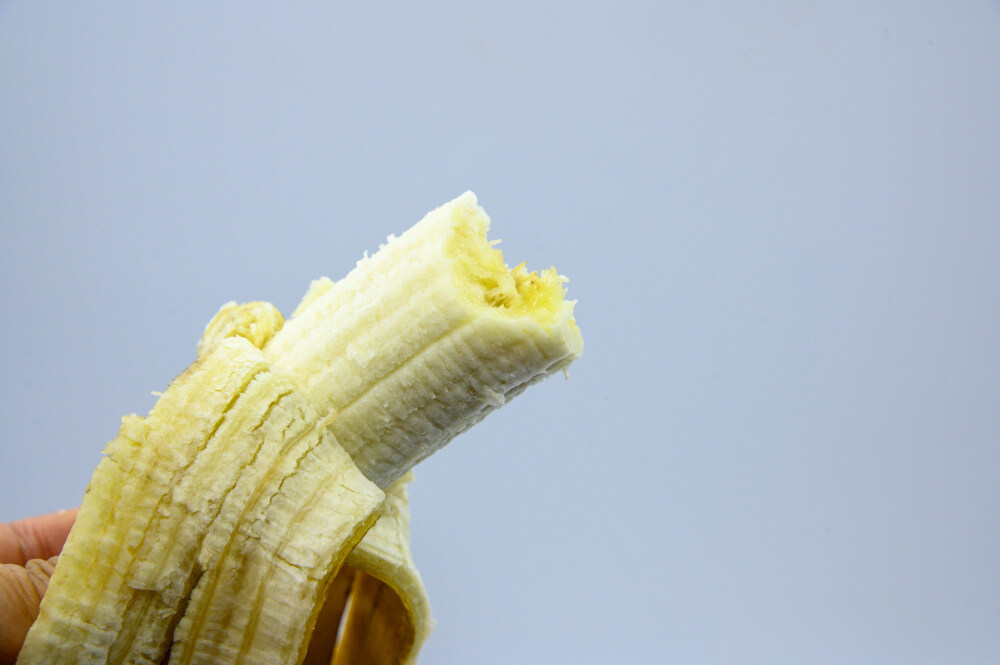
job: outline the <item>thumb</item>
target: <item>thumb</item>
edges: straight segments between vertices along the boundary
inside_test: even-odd
[[[73,509],[0,525],[0,665],[14,665],[28,630],[38,615],[40,602],[47,588],[61,549],[74,522],[77,511]]]
[[[41,600],[46,590],[58,557],[47,559],[31,559],[23,567],[15,564],[0,564],[0,665],[14,664],[30,626],[37,617]]]

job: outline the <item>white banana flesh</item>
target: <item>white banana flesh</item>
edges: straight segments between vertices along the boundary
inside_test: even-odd
[[[582,352],[582,340],[555,270],[529,274],[521,266],[509,271],[485,238],[489,221],[470,192],[433,212],[337,283],[318,279],[287,324],[273,307],[227,305],[209,327],[199,349],[200,360],[173,382],[147,417],[127,416],[90,482],[81,510],[17,663],[298,663],[310,656],[309,638],[325,604],[339,585],[355,587],[342,634],[330,654],[334,662],[411,662],[429,628],[426,599],[409,555],[403,520],[391,521],[354,555],[358,573],[336,575],[342,563],[382,513],[402,515],[382,492],[422,459],[533,383],[565,367]],[[372,625],[396,615],[415,624],[390,654],[364,660]],[[371,601],[375,584],[389,585],[403,610]]]

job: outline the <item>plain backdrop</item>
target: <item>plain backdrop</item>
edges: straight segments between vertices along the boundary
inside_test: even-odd
[[[509,260],[567,274],[587,350],[569,374],[535,387],[420,467],[412,489],[413,547],[439,623],[422,663],[1000,663],[1000,2],[982,1],[708,2],[210,3],[0,2],[0,521],[76,505],[122,414],[147,412],[159,391],[191,361],[204,324],[225,301],[271,300],[288,314],[314,277],[346,275],[362,254],[468,188],[478,193]]]

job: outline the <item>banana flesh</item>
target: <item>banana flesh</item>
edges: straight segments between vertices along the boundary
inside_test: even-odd
[[[409,554],[406,497],[395,484],[412,466],[533,383],[565,367],[582,353],[582,341],[555,270],[529,274],[521,266],[509,271],[485,237],[488,219],[470,192],[431,213],[401,237],[392,239],[341,281],[316,280],[289,322],[267,304],[227,305],[211,323],[199,347],[199,360],[173,382],[147,417],[127,416],[90,482],[81,511],[17,663],[284,663],[325,656],[324,648],[309,648],[313,625],[328,643],[333,617],[344,625],[330,653],[334,662],[411,662],[430,627],[425,595]],[[353,567],[340,568],[350,553]]]
[[[384,489],[411,467],[532,384],[565,367],[582,353],[582,338],[573,318],[573,302],[565,300],[561,280],[554,269],[530,274],[520,266],[508,271],[499,252],[485,239],[490,222],[471,191],[432,212],[403,235],[390,241],[338,283],[315,282],[307,296],[308,302],[263,346],[264,355],[290,380],[323,417],[331,417],[330,429],[366,475]]]

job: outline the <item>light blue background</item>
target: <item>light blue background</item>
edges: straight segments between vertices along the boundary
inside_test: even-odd
[[[440,625],[423,653],[423,663],[996,663],[1000,654],[1000,3],[987,1],[472,3],[0,3],[0,418],[3,422],[0,521],[75,505],[122,413],[148,411],[152,396],[191,361],[203,325],[226,300],[268,299],[289,313],[313,277],[344,275],[362,254],[468,188],[477,191],[510,260],[566,273],[587,347],[570,375],[536,387],[421,467],[412,489],[414,548]]]

